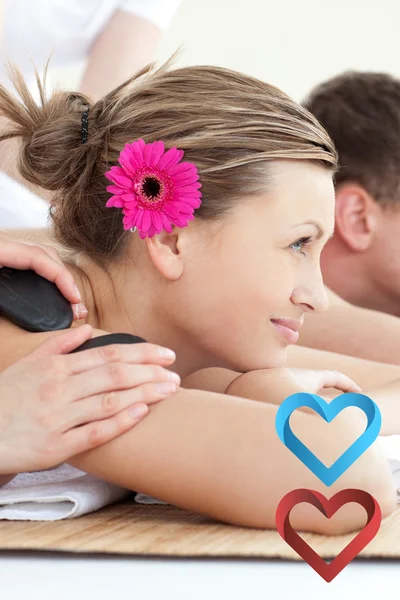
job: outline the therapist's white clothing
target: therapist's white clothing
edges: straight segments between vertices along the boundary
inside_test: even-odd
[[[182,0],[4,0],[4,27],[0,50],[0,83],[14,92],[13,88],[9,79],[4,61],[10,58],[21,70],[34,95],[36,90],[33,62],[41,71],[51,54],[51,67],[69,66],[85,60],[91,46],[117,10],[134,14],[154,24],[161,30],[166,30]],[[4,173],[0,171],[0,229],[46,227],[48,218],[48,204],[43,200]]]
[[[51,63],[53,67],[66,66],[85,59],[91,46],[117,10],[134,14],[154,24],[162,31],[167,30],[182,0],[4,0],[4,27],[1,48],[2,58],[10,57],[24,73],[33,72],[32,59],[39,68],[43,68],[51,54]],[[7,71],[2,63],[0,73],[0,81],[7,77]]]

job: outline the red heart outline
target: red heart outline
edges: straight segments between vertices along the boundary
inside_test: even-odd
[[[286,543],[310,565],[325,581],[330,582],[345,568],[378,533],[382,518],[380,507],[375,498],[364,490],[350,488],[339,491],[329,499],[317,491],[306,489],[296,489],[286,494],[280,501],[276,511],[275,520],[277,530]],[[289,520],[290,512],[294,506],[302,502],[308,502],[314,506],[327,517],[331,518],[341,506],[350,502],[355,502],[365,508],[368,518],[366,525],[344,549],[328,564],[302,539],[292,527]]]

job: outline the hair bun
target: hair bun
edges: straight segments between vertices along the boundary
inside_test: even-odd
[[[0,112],[10,120],[11,126],[0,136],[0,140],[18,137],[22,138],[22,144],[19,162],[20,173],[26,180],[47,190],[58,190],[69,189],[76,184],[85,165],[84,155],[87,151],[87,144],[82,144],[82,115],[90,105],[87,97],[80,93],[59,91],[46,98],[45,87],[47,66],[42,84],[37,69],[35,72],[41,103],[37,104],[19,70],[14,66],[9,66],[10,77],[22,102],[0,85]]]

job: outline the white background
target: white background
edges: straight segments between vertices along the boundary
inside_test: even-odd
[[[395,0],[183,0],[169,28],[159,45],[156,59],[167,59],[179,46],[183,45],[183,52],[176,65],[203,64],[213,64],[239,70],[274,84],[299,101],[319,82],[348,69],[384,71],[400,77],[400,2]],[[79,68],[58,70],[57,75],[61,83],[75,82],[79,72]]]

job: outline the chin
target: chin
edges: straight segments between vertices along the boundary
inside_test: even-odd
[[[287,362],[287,347],[283,348],[283,347],[271,349],[263,352],[261,351],[252,356],[242,356],[240,361],[235,361],[235,365],[227,366],[226,368],[242,372],[246,372],[256,370],[275,368],[280,368],[285,366]]]

